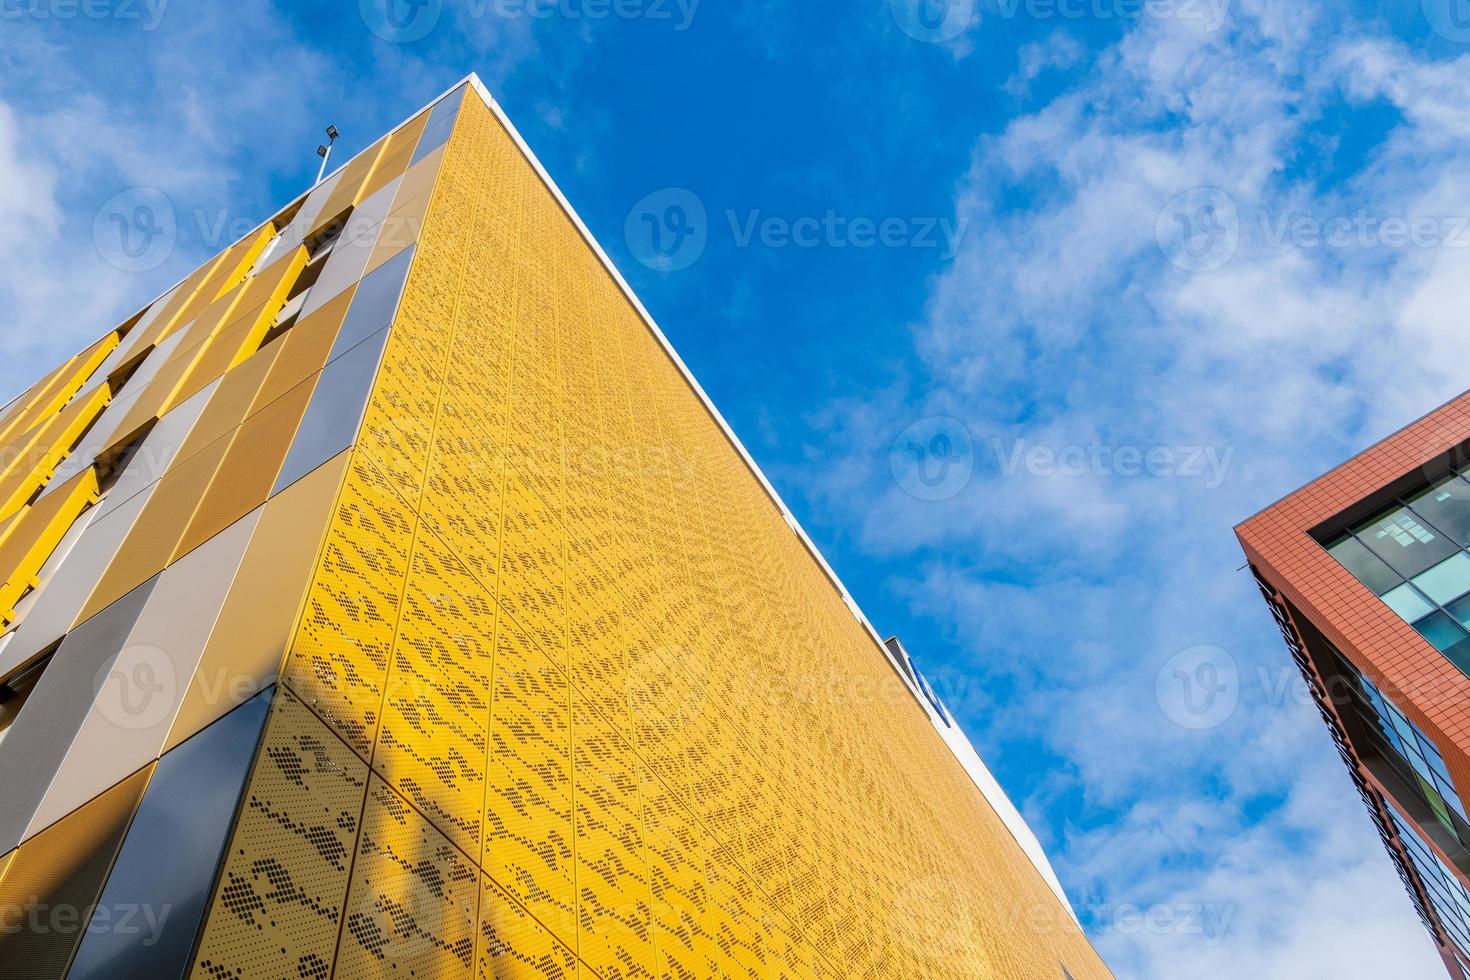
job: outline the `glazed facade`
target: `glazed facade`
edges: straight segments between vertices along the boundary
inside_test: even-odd
[[[1470,550],[1470,396],[1461,396],[1245,522],[1236,529],[1259,585],[1418,912],[1453,978],[1470,977],[1470,825],[1462,795],[1470,784]]]

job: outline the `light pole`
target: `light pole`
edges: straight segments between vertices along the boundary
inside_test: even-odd
[[[333,145],[340,134],[335,125],[329,125],[326,131],[329,138],[328,144],[318,146],[317,153],[322,159],[316,183],[320,183],[324,175]]]

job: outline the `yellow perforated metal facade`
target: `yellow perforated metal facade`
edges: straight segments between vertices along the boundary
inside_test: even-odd
[[[221,860],[196,872],[210,899],[185,967],[196,978],[752,978],[1044,978],[1109,976],[1009,819],[968,774],[919,700],[515,135],[476,84],[463,86],[344,166],[335,176],[0,413],[0,439],[21,449],[47,443],[24,477],[45,486],[60,458],[76,453],[77,480],[0,519],[0,541],[31,542],[3,596],[20,625],[0,648],[0,685],[90,623],[114,624],[127,600],[222,533],[240,532],[239,565],[216,624],[180,662],[198,665],[173,681],[163,759],[273,681],[279,688]],[[362,276],[412,258],[400,305],[374,320],[367,286],[337,272],[368,254]],[[91,438],[42,439],[95,371],[94,396],[72,416],[102,415]],[[359,234],[349,209],[390,193],[368,244],[331,238]],[[40,837],[0,856],[0,887],[35,855]],[[98,513],[66,559],[59,543],[94,505]],[[73,711],[97,726],[103,701]]]

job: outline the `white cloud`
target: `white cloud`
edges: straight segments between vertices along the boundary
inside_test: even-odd
[[[1144,977],[1438,977],[1443,971],[1314,712],[1295,690],[1294,671],[1251,582],[1229,528],[1254,511],[1466,387],[1470,348],[1462,315],[1470,300],[1470,248],[1398,245],[1374,223],[1369,246],[1316,244],[1293,228],[1342,217],[1451,219],[1470,210],[1470,58],[1438,63],[1332,16],[1320,5],[1241,0],[1219,32],[1187,20],[1144,19],[1053,101],[976,144],[973,167],[957,189],[956,209],[974,231],[959,259],[937,280],[914,339],[931,376],[833,413],[834,444],[885,448],[917,415],[959,416],[977,439],[977,477],[960,497],[935,503],[915,500],[892,483],[883,452],[823,464],[812,496],[861,522],[866,547],[885,556],[922,555],[922,570],[897,586],[919,616],[945,623],[969,673],[1015,691],[1002,710],[969,711],[983,755],[1003,756],[1006,743],[1041,740],[1063,763],[1039,781],[1037,815],[1071,792],[1080,795],[1090,831],[1051,826],[1058,863],[1074,892],[1106,904],[1230,907],[1233,917],[1217,943],[1187,929],[1103,931],[1098,941],[1121,975]],[[1005,472],[994,451],[1020,442],[1050,449],[1212,447],[1229,462],[1224,482],[1103,472]],[[1240,670],[1239,706],[1220,728],[1194,733],[1171,722],[1155,699],[1155,675],[1172,654],[1204,643],[1224,648]],[[1175,196],[1199,187],[1223,189],[1238,213],[1239,248],[1221,268],[1196,274],[1167,261],[1156,230]],[[1295,166],[1310,124],[1329,104],[1348,114],[1386,101],[1404,120],[1348,179],[1320,185]]]
[[[315,175],[314,147],[326,122],[340,125],[343,153],[359,150],[475,65],[491,86],[536,52],[532,18],[472,17],[448,16],[430,37],[412,46],[379,41],[355,15],[341,17],[327,47],[298,35],[291,19],[272,0],[248,0],[228,5],[167,4],[155,31],[144,31],[144,21],[78,25],[34,18],[8,19],[0,65],[0,220],[9,231],[0,247],[0,299],[7,315],[0,339],[5,365],[0,400],[7,398],[117,323],[279,207]],[[103,258],[93,240],[93,218],[114,194],[136,187],[155,188],[169,198],[179,230],[178,243],[168,260],[139,273],[120,270]],[[377,68],[365,74],[358,58]]]

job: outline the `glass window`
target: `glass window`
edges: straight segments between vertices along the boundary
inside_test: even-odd
[[[1446,652],[1465,640],[1470,635],[1447,615],[1441,612],[1437,612],[1415,624],[1415,628],[1438,650]]]
[[[266,717],[272,692],[266,691],[161,757],[111,872],[68,977],[72,980],[143,980],[184,976],[210,891]],[[168,910],[168,914],[139,922],[128,910]],[[127,915],[134,929],[109,928]]]
[[[1363,584],[1378,595],[1382,595],[1401,584],[1402,579],[1359,541],[1350,535],[1346,535],[1329,545],[1327,550]]]
[[[1357,530],[1358,538],[1406,578],[1412,578],[1461,550],[1453,542],[1422,522],[1412,511],[1404,507],[1396,507],[1371,520]]]
[[[1455,875],[1423,840],[1418,831],[1402,818],[1394,807],[1389,806],[1388,810],[1411,863],[1429,894],[1435,913],[1457,947],[1462,951],[1470,951],[1470,895]]]
[[[1470,627],[1470,596],[1466,596],[1446,606],[1446,610],[1459,622],[1463,625]]]
[[[1383,600],[1390,608],[1408,622],[1412,623],[1434,611],[1434,606],[1412,585],[1406,583],[1384,595]]]
[[[1455,540],[1461,546],[1470,545],[1470,484],[1460,477],[1452,475],[1438,482],[1430,488],[1410,498],[1409,503],[1413,510],[1439,531]]]
[[[1470,592],[1470,555],[1460,552],[1416,577],[1413,582],[1429,599],[1441,605],[1445,605]]]

